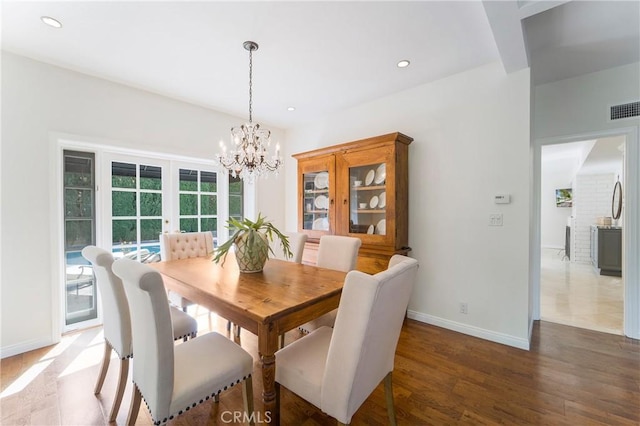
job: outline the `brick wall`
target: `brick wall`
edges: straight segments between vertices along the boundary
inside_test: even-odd
[[[584,263],[590,263],[590,226],[596,224],[597,217],[602,216],[611,216],[611,201],[614,185],[616,181],[616,174],[605,174],[577,175],[573,198],[575,213],[574,250],[571,257],[575,262]]]

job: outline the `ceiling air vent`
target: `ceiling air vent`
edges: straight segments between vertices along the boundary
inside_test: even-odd
[[[611,106],[610,111],[610,120],[615,120],[640,116],[640,101],[638,102],[633,102],[619,105]]]

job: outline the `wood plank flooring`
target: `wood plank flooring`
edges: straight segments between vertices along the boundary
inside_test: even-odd
[[[620,336],[539,321],[534,326],[531,352],[486,341],[407,319],[400,338],[393,377],[398,425],[491,425],[498,424],[531,425],[640,425],[640,342]],[[4,359],[0,362],[1,380],[0,408],[2,425],[106,425],[116,384],[117,362],[112,363],[101,395],[94,396],[93,391],[103,347],[101,328],[94,328],[63,337],[61,344]],[[228,424],[233,411],[242,409],[240,386],[222,394],[220,404],[204,403],[172,421],[171,425],[205,425]],[[335,425],[335,421],[287,390],[282,391],[282,425]],[[381,384],[358,411],[352,421],[353,425],[387,425],[383,388]],[[227,321],[213,317],[213,324],[205,314],[198,316],[201,333],[211,328],[223,332]],[[257,359],[257,338],[244,330],[240,342]],[[125,423],[131,390],[129,383],[117,421],[118,425]],[[260,407],[261,374],[254,374],[255,407]],[[136,424],[150,426],[151,420],[143,404]],[[300,337],[294,332],[287,335],[288,342]]]

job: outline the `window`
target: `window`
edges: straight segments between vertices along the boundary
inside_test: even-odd
[[[129,255],[133,258],[142,261],[159,252],[159,235],[162,231],[163,203],[163,170],[161,166],[136,163],[113,161],[111,165],[111,235],[112,249],[116,254]]]
[[[95,281],[90,263],[82,257],[81,250],[88,245],[95,244],[96,224],[95,217],[95,157],[93,153],[64,150],[63,155],[64,232],[65,286],[65,326],[97,318],[97,294]]]
[[[180,168],[179,171],[179,224],[181,232],[203,232],[207,231],[212,232],[215,244],[217,243],[218,233],[217,229],[218,215],[218,190],[217,173],[213,172]]]
[[[229,216],[239,220],[242,220],[244,216],[244,204],[243,200],[244,196],[244,188],[242,179],[239,177],[234,177],[229,173]]]

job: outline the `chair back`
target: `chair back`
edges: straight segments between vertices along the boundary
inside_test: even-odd
[[[211,232],[190,232],[188,233],[164,233],[160,235],[161,259],[164,261],[182,259],[187,258],[204,257],[212,254],[214,250],[213,241],[213,236]]]
[[[317,258],[317,266],[319,267],[347,272],[356,269],[358,251],[362,241],[358,238],[332,235],[323,235],[320,239]]]
[[[122,281],[111,271],[114,260],[113,254],[99,247],[90,245],[82,249],[82,256],[92,264],[102,302],[103,312],[103,327],[104,337],[120,357],[122,359],[130,357],[132,353],[132,341],[131,320],[129,307]]]
[[[149,266],[127,259],[120,259],[113,263],[113,272],[122,279],[130,307],[133,336],[133,348],[137,362],[133,362],[133,380],[145,400],[154,419],[166,417],[171,403],[174,384],[174,349],[172,325],[169,304],[161,275]]]
[[[288,237],[290,247],[293,257],[289,258],[285,256],[282,245],[278,237],[274,237],[274,241],[270,242],[271,247],[273,251],[273,257],[277,259],[289,261],[296,263],[301,263],[305,244],[307,239],[307,234],[294,232],[283,233]]]
[[[396,254],[391,260],[389,268],[373,276],[357,271],[350,271],[346,277],[330,344],[321,391],[321,410],[345,423],[349,423],[352,415],[393,368],[396,348],[405,314],[413,288],[418,264],[417,260]]]

